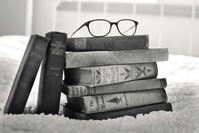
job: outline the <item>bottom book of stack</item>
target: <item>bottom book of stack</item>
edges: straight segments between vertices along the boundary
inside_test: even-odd
[[[70,119],[85,120],[103,120],[117,118],[125,116],[131,116],[136,117],[136,115],[141,114],[147,114],[153,111],[161,111],[159,110],[166,111],[172,111],[172,107],[171,103],[167,102],[162,103],[154,104],[144,106],[136,107],[125,109],[116,110],[112,111],[108,111],[99,113],[88,114],[78,111],[75,110],[68,106],[68,104],[63,105],[63,112],[64,116],[70,118]]]
[[[166,88],[158,88],[156,89],[142,90],[138,91],[126,92],[107,94],[83,96],[79,97],[69,97],[67,94],[67,102],[68,103],[63,106],[63,113],[65,117],[82,120],[87,120],[91,119],[96,120],[100,120],[112,118],[122,117],[126,115],[135,117],[138,114],[144,114],[149,113],[152,111],[157,111],[161,110],[168,111],[172,111],[172,107],[170,103],[168,102],[167,101],[167,95],[165,89]]]

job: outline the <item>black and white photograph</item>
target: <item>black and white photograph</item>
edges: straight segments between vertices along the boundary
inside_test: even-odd
[[[96,133],[199,133],[199,0],[0,0],[0,133]]]

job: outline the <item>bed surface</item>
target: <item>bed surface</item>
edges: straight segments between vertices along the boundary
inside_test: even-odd
[[[69,132],[77,132],[86,133],[91,132],[108,133],[112,132],[117,133],[121,132],[126,133],[130,132],[143,133],[186,133],[184,132],[199,133],[199,58],[179,55],[169,55],[169,61],[165,62],[159,62],[158,65],[159,72],[158,75],[159,78],[166,78],[168,85],[166,89],[168,97],[168,101],[172,103],[173,111],[174,112],[155,111],[145,115],[139,114],[136,118],[127,116],[123,117],[124,118],[111,119],[100,121],[92,121],[94,120],[85,121],[71,120],[65,117],[56,115],[33,115],[29,114],[25,115],[4,115],[3,110],[20,62],[27,44],[29,37],[23,36],[4,36],[0,38],[0,132],[11,133],[11,132],[18,133],[26,132],[29,133],[45,132],[50,133],[62,132],[60,133]],[[37,77],[27,103],[27,107],[35,107],[37,100],[37,95],[38,77]],[[65,103],[65,98],[66,97],[62,96],[61,103]]]

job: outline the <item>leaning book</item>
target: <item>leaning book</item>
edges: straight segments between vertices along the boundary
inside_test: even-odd
[[[58,114],[59,112],[60,98],[61,93],[62,79],[64,66],[64,62],[65,52],[66,46],[67,34],[60,32],[47,32],[46,37],[50,39],[49,45],[45,56],[42,64],[40,78],[38,95],[37,106],[37,113],[52,114]]]
[[[23,112],[30,93],[36,77],[39,67],[44,56],[46,52],[49,42],[49,40],[39,35],[32,35],[30,38],[24,54],[19,67],[16,75],[10,92],[8,97],[7,102],[5,106],[4,113],[20,114],[24,113]]]

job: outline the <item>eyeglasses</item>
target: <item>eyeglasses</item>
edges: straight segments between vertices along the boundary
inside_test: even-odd
[[[71,36],[72,39],[72,37],[76,32],[82,28],[82,27],[87,26],[89,32],[92,36],[97,37],[101,37],[106,36],[110,33],[112,26],[112,25],[116,25],[117,29],[121,35],[126,36],[134,35],[137,29],[138,22],[134,20],[128,19],[122,19],[116,22],[111,22],[107,20],[103,19],[94,19],[96,20],[91,20],[86,22],[82,25],[74,32],[73,33]]]

